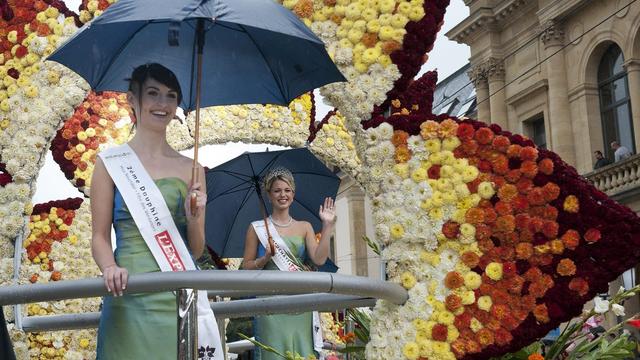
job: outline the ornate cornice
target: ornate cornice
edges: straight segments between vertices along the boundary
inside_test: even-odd
[[[512,0],[503,2],[500,7],[482,7],[473,13],[445,34],[450,40],[462,43],[469,44],[476,34],[488,31],[497,31],[501,28],[501,24],[511,16],[515,11],[529,3],[527,0]]]

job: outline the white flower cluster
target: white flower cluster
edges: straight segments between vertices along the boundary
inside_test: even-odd
[[[345,118],[339,112],[328,120],[317,134],[315,139],[310,145],[310,150],[317,156],[325,161],[337,166],[343,171],[349,174],[354,179],[359,180],[361,171],[361,161],[356,151],[353,141],[354,133],[348,130],[345,125]]]
[[[188,126],[183,122],[176,120],[172,120],[169,124],[167,128],[167,140],[170,146],[176,150],[181,151],[190,148],[194,146],[194,139],[190,134]]]

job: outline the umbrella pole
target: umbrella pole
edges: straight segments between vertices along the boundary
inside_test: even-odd
[[[195,140],[194,149],[194,155],[192,169],[192,175],[191,184],[198,182],[199,174],[198,154],[199,142],[199,138],[200,106],[202,74],[202,61],[204,42],[204,19],[198,19],[196,28],[197,54],[197,60],[196,91],[196,106],[195,125],[194,142]],[[196,204],[197,200],[195,193],[192,192],[190,202],[192,215],[195,215]]]

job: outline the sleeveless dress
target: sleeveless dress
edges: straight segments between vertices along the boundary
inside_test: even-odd
[[[160,360],[175,360],[177,356],[177,310],[176,297],[173,292],[134,294],[129,295],[125,293],[123,297],[104,296],[97,340],[97,360],[149,359]],[[117,265],[126,268],[129,274],[156,272],[161,271],[129,212],[119,191],[114,188],[113,225],[115,230],[117,247],[114,254]],[[186,240],[187,223],[184,211],[184,200],[188,190],[185,182],[181,178],[170,177],[154,180],[165,200],[182,238]]]
[[[254,323],[254,329],[255,339],[264,344],[272,347],[284,354],[287,350],[298,354],[306,358],[310,355],[318,355],[314,352],[313,345],[312,322],[312,312],[307,312],[298,314],[283,314],[263,316],[256,316]],[[281,237],[292,252],[301,262],[305,259],[306,251],[305,240],[303,236],[296,235],[296,236]],[[282,358],[272,353],[256,348],[254,360],[282,360]],[[264,267],[265,270],[280,270],[271,259]],[[259,243],[258,250],[258,257],[265,255],[265,248]]]

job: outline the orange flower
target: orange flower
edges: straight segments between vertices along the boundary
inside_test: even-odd
[[[498,191],[498,197],[503,201],[509,202],[513,200],[518,194],[518,189],[513,185],[509,184],[505,184],[505,185],[499,188]]]
[[[475,155],[478,149],[478,144],[475,140],[471,139],[472,140],[466,140],[461,144],[460,148],[469,156]]]
[[[481,348],[477,341],[472,340],[468,340],[465,345],[465,350],[466,348],[467,353],[474,354],[472,353],[477,353],[481,351]]]
[[[464,264],[470,268],[475,268],[478,264],[480,260],[479,256],[475,253],[471,251],[467,251],[461,255],[461,259]]]
[[[535,353],[528,356],[527,360],[545,360],[543,355],[542,357],[542,355],[538,353]]]
[[[585,240],[590,243],[594,243],[600,240],[601,238],[601,234],[599,230],[594,228],[589,228],[591,229],[588,229],[584,236]]]
[[[513,144],[509,146],[507,150],[507,156],[510,158],[520,158],[521,150],[522,152],[522,148],[521,146],[516,144]]]
[[[462,301],[460,297],[454,294],[451,294],[446,297],[445,301],[445,305],[447,309],[448,310],[452,312],[453,312],[458,309],[462,306]]]
[[[577,247],[579,243],[580,237],[579,233],[575,230],[574,230],[569,229],[561,238],[562,242],[564,243],[565,247],[571,250],[573,250]]]
[[[508,344],[509,343],[513,340],[513,337],[510,332],[503,328],[501,328],[496,331],[494,335],[495,337],[495,341],[499,346],[503,346]]]
[[[492,231],[490,227],[484,224],[477,224],[476,227],[476,239],[479,240],[483,240],[488,239],[492,235]]]
[[[487,224],[491,224],[495,223],[497,218],[497,214],[496,213],[492,207],[488,207],[484,209],[484,223]]]
[[[542,159],[538,164],[538,167],[541,172],[546,175],[550,175],[552,174],[554,169],[554,165],[552,160],[548,158],[544,158],[546,159]]]
[[[393,40],[389,40],[382,43],[382,51],[383,53],[388,55],[401,48],[401,44],[398,42]]]
[[[544,205],[546,202],[543,189],[539,187],[534,187],[529,191],[527,195],[527,199],[530,204],[530,205],[535,206]]]
[[[579,201],[577,197],[573,195],[570,195],[565,198],[563,205],[563,207],[566,212],[573,213],[577,213],[579,210]]]
[[[575,264],[571,259],[565,258],[560,261],[557,266],[557,273],[563,276],[570,276],[575,274],[576,272],[576,268]]]
[[[503,319],[510,311],[509,307],[507,305],[503,304],[494,304],[491,308],[490,312],[493,316],[499,320]]]
[[[476,142],[477,140],[479,144],[486,145],[492,142],[494,135],[493,131],[489,128],[488,127],[484,127],[479,129],[475,132],[475,136]]]
[[[411,157],[411,152],[406,145],[402,145],[398,147],[397,146],[395,153],[395,159],[396,163],[404,163],[408,161]]]
[[[450,289],[455,289],[460,287],[464,284],[464,280],[463,277],[457,272],[453,271],[446,274],[444,281],[446,287]]]
[[[538,168],[536,162],[527,160],[522,162],[521,165],[520,169],[523,175],[529,178],[533,178],[537,175],[538,171]]]
[[[508,147],[511,145],[510,141],[507,136],[498,135],[493,139],[492,144],[495,149],[501,152],[507,152]]]
[[[292,10],[298,17],[303,18],[310,18],[313,13],[313,1],[311,0],[299,0],[294,6]]]
[[[521,242],[516,245],[516,255],[518,259],[525,260],[529,259],[533,254],[533,245],[530,243],[525,242]]]
[[[513,211],[511,206],[509,202],[499,201],[495,204],[494,208],[498,215],[502,216],[507,215],[511,215]]]
[[[551,252],[554,254],[559,255],[563,253],[565,247],[563,241],[556,239],[554,240],[553,240],[549,243],[550,245]]]
[[[507,181],[511,183],[515,183],[520,179],[522,174],[520,170],[521,169],[511,169],[504,176]]]
[[[535,267],[531,267],[526,271],[524,276],[525,280],[532,282],[541,277],[542,276],[542,272],[539,268]]]
[[[454,354],[457,360],[458,359],[462,358],[465,356],[466,352],[466,342],[460,338],[458,338],[458,339],[451,343],[450,346],[451,350]]]
[[[529,146],[525,146],[520,153],[520,158],[524,161],[533,161],[537,160],[538,155],[538,151],[535,147]]]
[[[399,147],[403,145],[407,145],[407,142],[409,135],[408,133],[402,130],[395,130],[392,136],[391,141],[395,147]]]
[[[361,41],[364,45],[368,48],[374,47],[377,43],[378,42],[378,38],[377,34],[367,32],[362,36]]]
[[[579,278],[574,278],[570,281],[569,285],[569,289],[574,291],[578,293],[581,296],[585,296],[589,291],[589,287],[588,282],[583,279],[578,277]]]
[[[420,125],[421,132],[420,130],[420,132],[421,136],[425,139],[433,139],[438,137],[438,130],[440,126],[439,123],[436,122],[432,120],[428,120],[424,122]]]
[[[515,229],[515,217],[512,215],[504,215],[506,216],[502,216],[498,217],[495,223],[496,230],[500,232],[513,232]]]
[[[454,136],[457,134],[458,124],[457,122],[451,119],[446,119],[440,123],[440,127],[438,132],[440,137],[442,138]]]
[[[59,271],[54,271],[51,273],[51,277],[50,277],[52,281],[57,281],[61,280],[62,276],[62,273]]]
[[[472,208],[468,210],[467,211],[465,215],[465,220],[469,223],[474,224],[478,224],[484,222],[484,212],[482,209],[478,208]]]
[[[500,174],[507,174],[509,171],[509,163],[507,157],[503,155],[501,155],[496,157],[490,161],[493,169],[495,173]]]
[[[548,310],[546,304],[538,304],[534,309],[533,313],[537,321],[541,323],[546,323],[550,321],[549,315],[548,314]]]
[[[478,341],[483,348],[493,344],[495,340],[494,337],[493,332],[488,329],[484,328],[479,330],[476,334]]]
[[[542,232],[546,237],[550,238],[554,238],[558,235],[559,227],[558,223],[554,221],[548,221],[548,220],[543,222]]]
[[[557,218],[558,214],[558,210],[554,207],[550,205],[546,205],[542,217],[545,219],[555,221]]]
[[[529,205],[528,201],[526,197],[522,195],[519,195],[514,198],[512,202],[512,207],[514,208],[514,212],[519,213],[527,211],[529,209]]]

